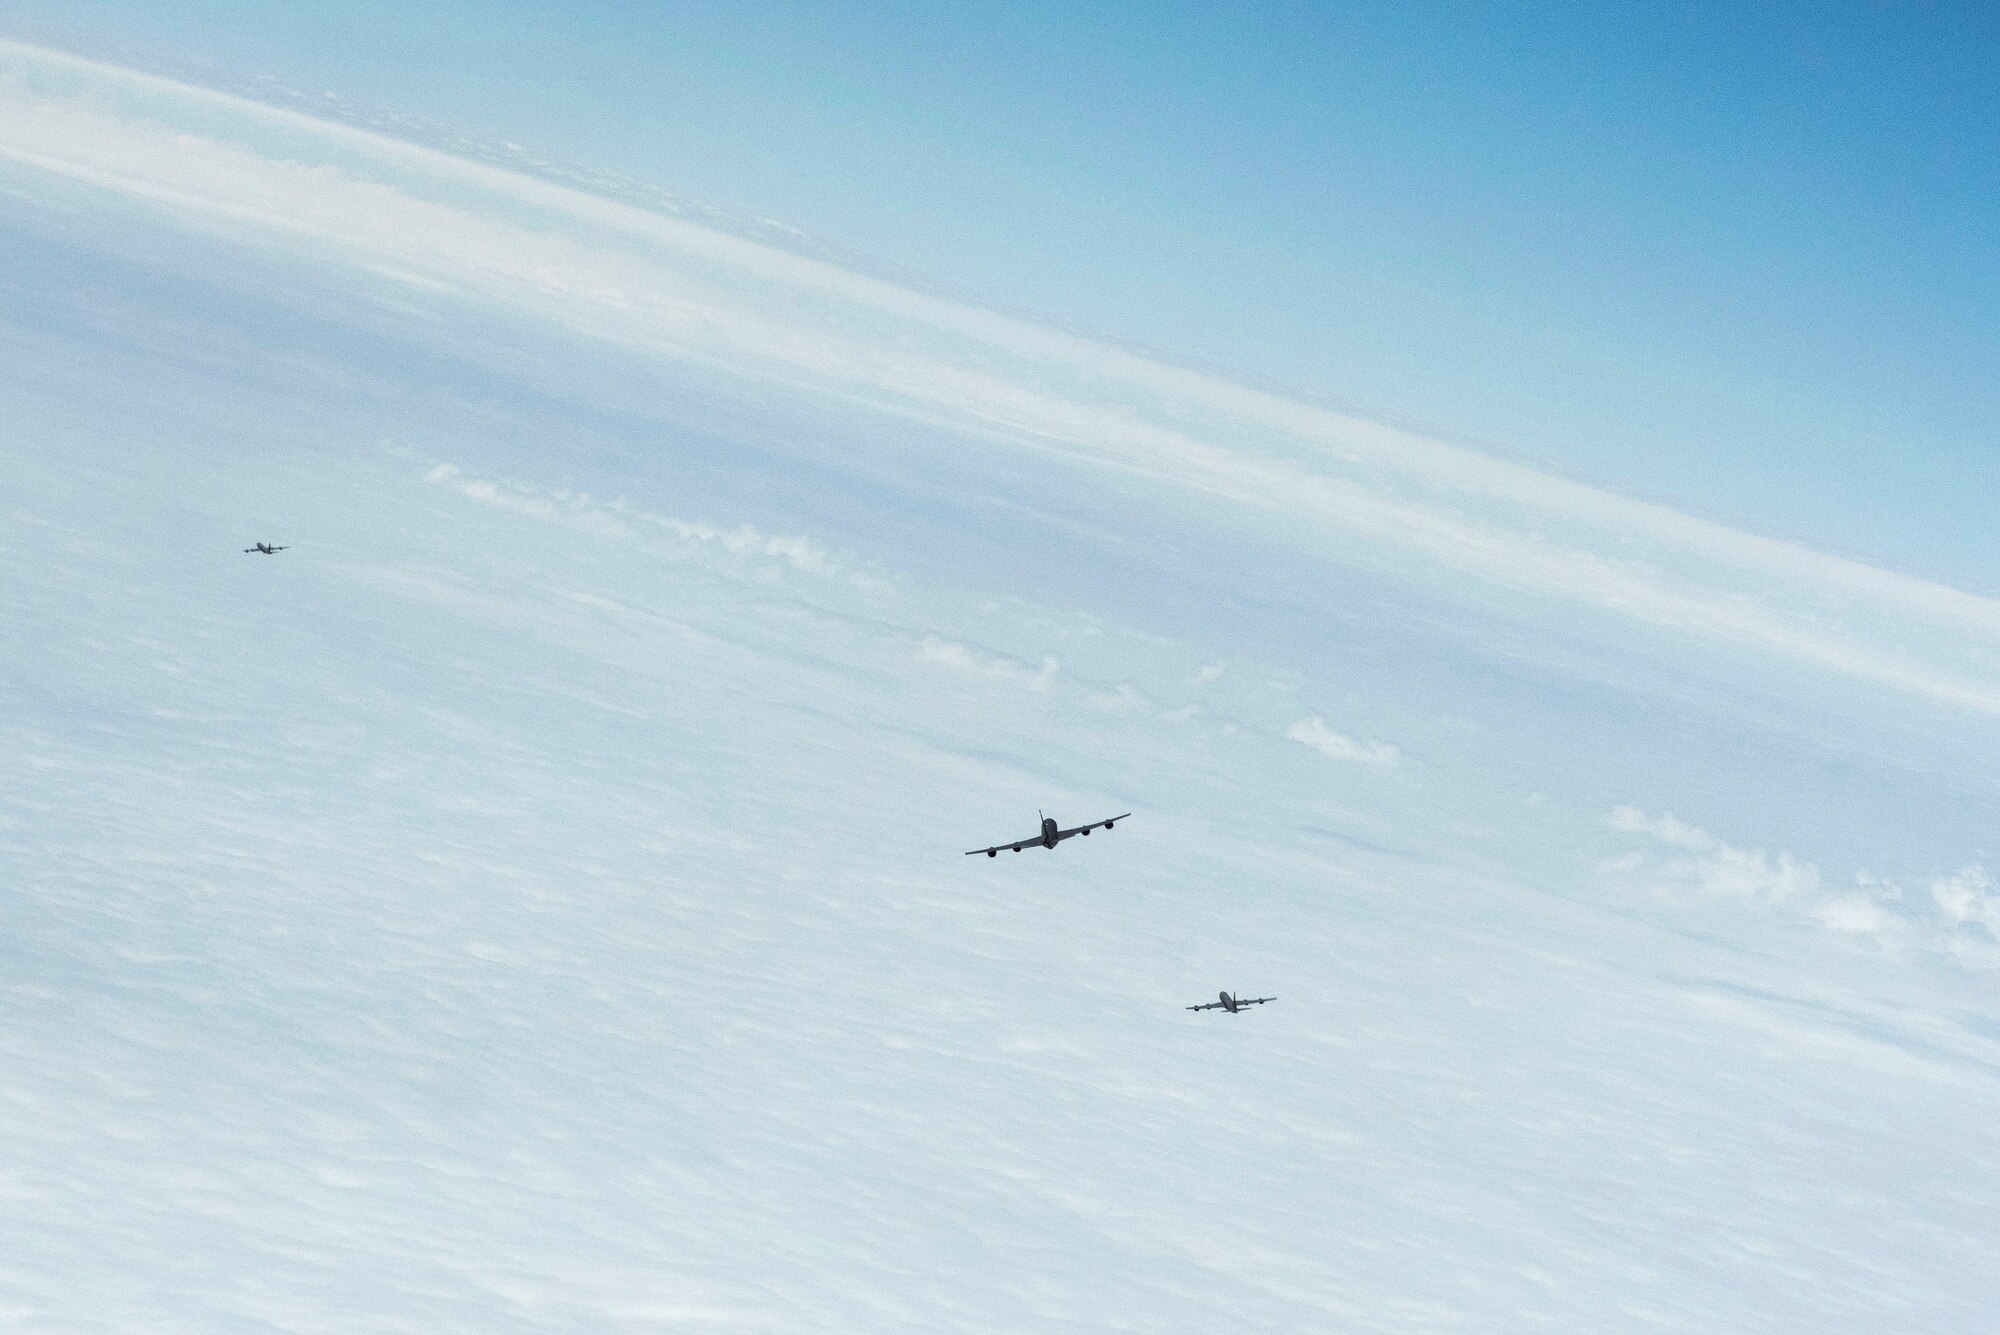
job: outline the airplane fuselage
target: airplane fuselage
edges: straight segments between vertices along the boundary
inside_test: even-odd
[[[1001,844],[982,849],[969,850],[968,855],[983,853],[989,857],[997,856],[998,851],[1009,850],[1017,853],[1028,847],[1037,846],[1052,850],[1062,841],[1073,836],[1085,836],[1098,827],[1110,831],[1118,821],[1126,819],[1130,812],[1067,830],[1061,828],[1056,820],[1043,815],[1040,820],[1040,827],[1036,835],[1015,843]]]
[[[1228,991],[1221,991],[1216,1001],[1185,1008],[1197,1012],[1216,1009],[1221,1009],[1230,1014],[1236,1014],[1253,1005],[1261,1005],[1276,999],[1271,997],[1255,998],[1241,998],[1232,996]]]

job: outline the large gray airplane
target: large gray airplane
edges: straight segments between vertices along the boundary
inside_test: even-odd
[[[267,543],[258,542],[251,548],[243,549],[245,554],[255,553],[269,555],[288,549],[284,546],[274,546]]]
[[[1276,998],[1236,998],[1224,991],[1219,994],[1219,1001],[1186,1007],[1191,1011],[1200,1011],[1212,1009],[1222,1009],[1233,1014],[1248,1006],[1263,1004],[1276,1000]]]
[[[993,858],[1002,848],[1017,852],[1028,846],[1041,846],[1053,850],[1060,841],[1076,835],[1088,835],[1092,830],[1101,827],[1109,831],[1117,820],[1126,819],[1131,813],[1124,814],[1070,829],[1059,829],[1054,819],[1043,816],[1041,832],[1038,836],[1009,844],[1003,844],[981,849],[969,850],[966,855],[984,854]]]

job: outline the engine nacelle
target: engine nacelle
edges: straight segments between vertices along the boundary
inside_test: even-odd
[[[987,856],[992,857],[997,857],[997,849],[989,849],[987,852]]]

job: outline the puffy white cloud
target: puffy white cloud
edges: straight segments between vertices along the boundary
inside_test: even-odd
[[[1955,923],[1979,923],[2000,936],[2000,893],[1996,893],[1993,878],[1981,867],[1967,867],[1954,875],[1934,882],[1932,886],[1932,897],[1949,919]]]
[[[1320,716],[1312,716],[1295,722],[1286,732],[1287,738],[1305,745],[1333,759],[1383,767],[1397,764],[1401,754],[1397,746],[1375,741],[1361,742],[1330,728]]]
[[[1949,954],[1968,962],[2000,962],[1988,948],[2000,942],[2000,897],[1984,867],[1972,866],[1931,883],[1928,900],[1906,894],[1897,882],[1858,871],[1846,885],[1830,884],[1818,866],[1789,852],[1737,847],[1668,814],[1652,815],[1626,804],[1612,811],[1607,822],[1621,832],[1644,836],[1665,852],[1640,850],[1601,864],[1600,870],[1614,879],[1687,902],[1726,900],[1766,905],[1833,932],[1869,938],[1895,952],[1918,950]]]
[[[1610,818],[1611,827],[1625,832],[1645,834],[1660,842],[1697,851],[1707,851],[1716,847],[1716,841],[1706,832],[1687,825],[1670,815],[1651,817],[1636,807],[1625,805],[1615,809]]]
[[[1668,814],[1652,817],[1635,806],[1620,806],[1608,818],[1613,829],[1645,836],[1674,853],[1655,856],[1636,855],[1621,864],[1654,890],[1707,900],[1738,900],[1797,904],[1812,912],[1823,905],[1825,897],[1819,868],[1784,851],[1772,852],[1733,846]],[[1852,913],[1840,916],[1844,922],[1857,920]]]
[[[1948,923],[1955,928],[1977,929],[1994,943],[2000,943],[2000,894],[1991,875],[1981,866],[1973,865],[1931,883],[1931,898]]]

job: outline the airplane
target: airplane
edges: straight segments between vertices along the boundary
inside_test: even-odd
[[[288,549],[284,546],[274,546],[267,543],[258,542],[251,548],[243,549],[245,554],[255,553],[269,555]]]
[[[1276,998],[1234,998],[1226,990],[1219,994],[1219,1001],[1186,1007],[1189,1011],[1200,1011],[1212,1009],[1222,1009],[1233,1014],[1248,1006],[1262,1004],[1276,1000]]]
[[[967,851],[968,856],[983,853],[990,857],[997,856],[997,852],[1004,848],[1017,852],[1028,846],[1040,846],[1054,850],[1059,841],[1081,834],[1086,836],[1095,828],[1111,829],[1116,821],[1126,819],[1131,813],[1124,814],[1067,830],[1059,829],[1054,819],[1043,816],[1040,835],[1020,842]]]

